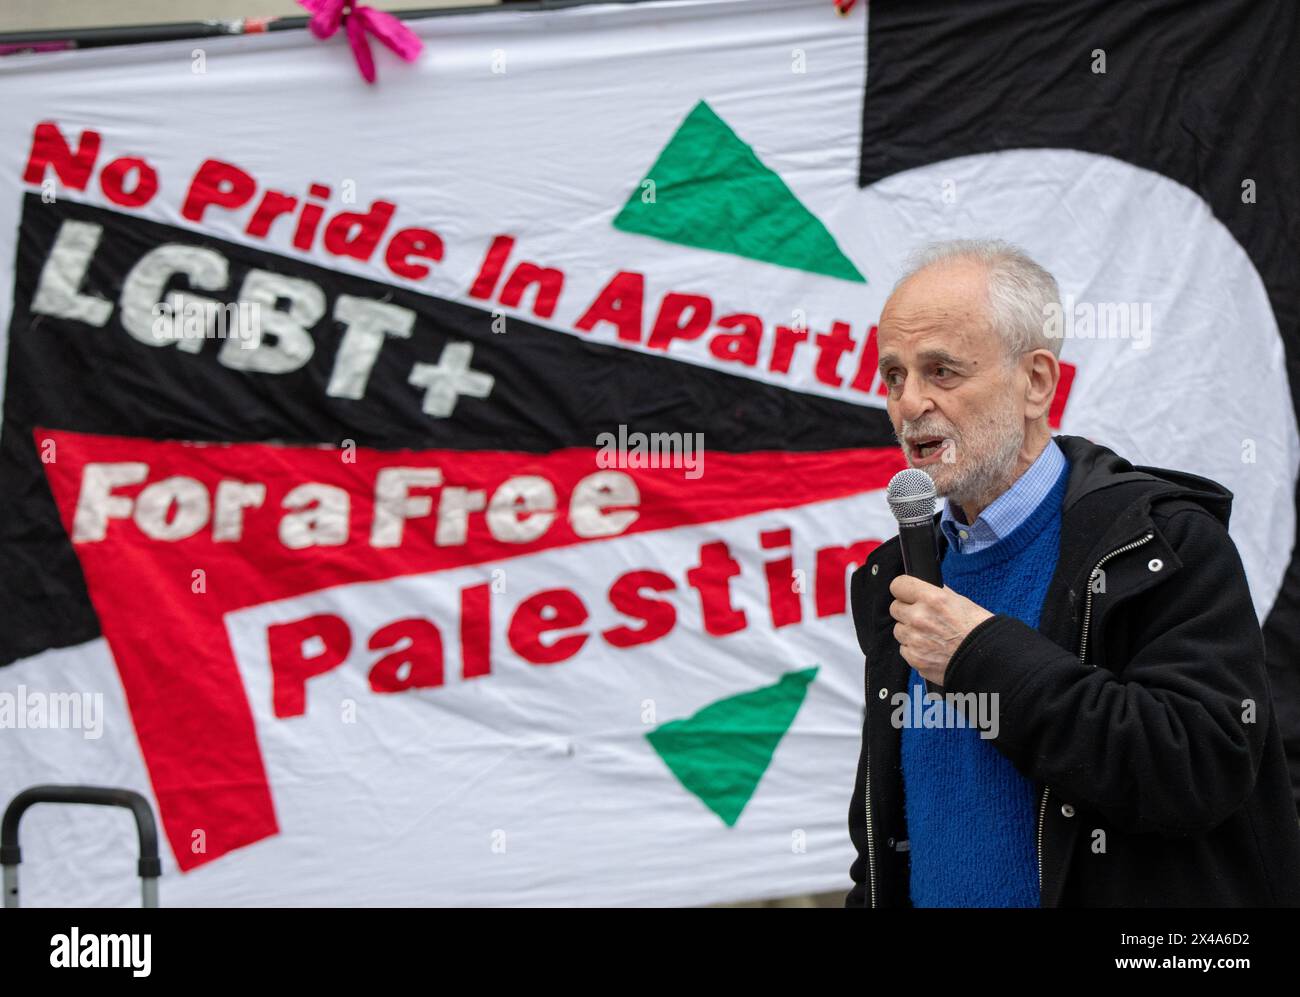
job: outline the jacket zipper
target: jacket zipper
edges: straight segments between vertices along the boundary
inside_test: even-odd
[[[1098,561],[1090,573],[1085,601],[1079,653],[1080,662],[1086,664],[1086,655],[1088,634],[1094,582],[1098,572],[1103,564],[1113,557],[1137,547],[1152,539],[1154,533],[1148,532],[1143,536],[1106,555]]]
[[[866,760],[865,771],[865,807],[866,829],[868,848],[868,875],[870,899],[870,907],[875,908],[875,885],[874,856],[871,819],[869,749],[869,720],[870,704],[868,699],[864,721],[864,747]],[[868,681],[868,695],[870,686]]]
[[[1038,881],[1040,892],[1040,907],[1043,882],[1042,857],[1042,843],[1044,820],[1048,795],[1050,787],[1045,786],[1042,795],[1038,818],[1037,843],[1038,867]]]
[[[1143,536],[1109,553],[1100,559],[1089,574],[1078,657],[1082,663],[1086,663],[1086,651],[1094,581],[1103,564],[1114,557],[1137,547],[1152,539],[1154,533],[1148,532]],[[1044,820],[1050,787],[1045,786],[1043,792],[1039,809],[1037,835],[1038,869],[1038,879],[1041,899],[1043,881],[1042,858],[1042,847]]]

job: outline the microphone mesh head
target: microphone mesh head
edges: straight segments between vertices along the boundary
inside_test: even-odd
[[[887,499],[893,514],[900,523],[924,522],[933,518],[936,505],[936,493],[933,481],[927,473],[920,469],[908,468],[895,474],[890,481],[887,490]]]

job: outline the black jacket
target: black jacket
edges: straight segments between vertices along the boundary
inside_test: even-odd
[[[1082,437],[1056,436],[1071,466],[1063,506],[1059,557],[1036,630],[1010,616],[997,614],[974,628],[951,657],[944,692],[998,693],[999,732],[992,742],[1035,787],[1041,906],[1300,906],[1300,831],[1266,671],[1262,638],[1238,552],[1227,531],[1232,493],[1211,480],[1180,472],[1134,465]],[[889,583],[902,569],[897,537],[877,547],[850,581],[854,625],[865,659],[865,708],[861,753],[848,817],[851,840],[857,849],[846,906],[910,907],[908,832],[905,819],[899,729],[890,723],[893,693],[906,690],[909,669],[893,636]]]

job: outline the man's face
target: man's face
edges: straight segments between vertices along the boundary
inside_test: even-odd
[[[1012,481],[1025,434],[1024,398],[1016,368],[1006,366],[1002,341],[989,322],[985,269],[972,261],[952,261],[931,266],[908,279],[887,301],[879,323],[880,371],[889,389],[887,411],[909,465],[922,469],[933,479],[937,493],[959,504],[989,500]]]

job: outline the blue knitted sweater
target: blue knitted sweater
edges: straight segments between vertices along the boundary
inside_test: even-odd
[[[954,710],[945,710],[950,725],[939,727],[903,726],[901,756],[911,864],[910,893],[915,907],[1035,907],[1039,905],[1034,786],[974,726],[975,713],[964,728],[952,725]],[[994,613],[1010,615],[1037,629],[1043,599],[1055,569],[1059,547],[1061,508],[1068,477],[1068,463],[1045,499],[1008,535],[978,552],[962,555],[950,544],[941,565],[944,584]],[[925,685],[914,668],[909,680],[911,698],[924,703]]]

